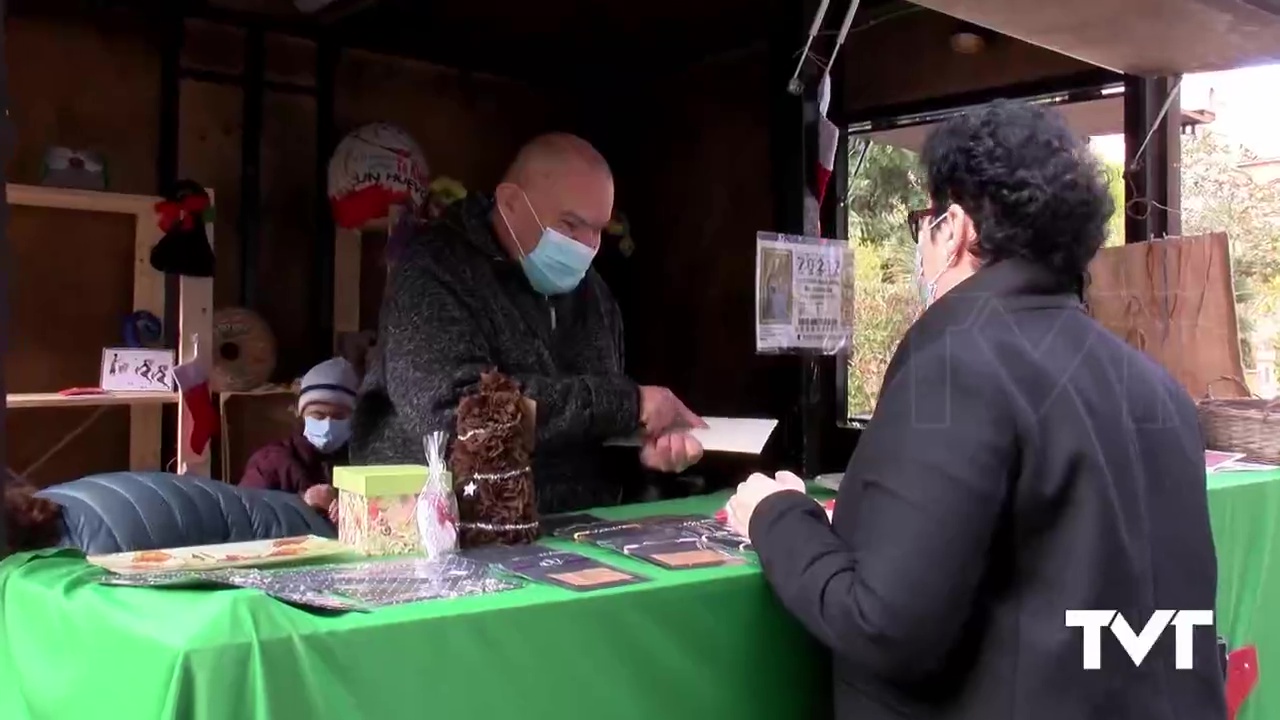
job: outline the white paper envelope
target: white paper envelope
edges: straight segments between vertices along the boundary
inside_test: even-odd
[[[778,421],[773,419],[711,417],[702,417],[708,427],[689,430],[688,432],[699,440],[706,452],[717,452],[759,455],[777,425]],[[610,439],[604,444],[614,446],[638,446],[643,443],[640,437]]]

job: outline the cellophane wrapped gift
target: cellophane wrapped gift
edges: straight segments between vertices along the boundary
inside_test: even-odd
[[[458,549],[458,508],[452,485],[452,477],[445,463],[445,449],[447,434],[443,432],[434,432],[424,437],[424,452],[427,464],[427,480],[419,496],[417,506],[417,522],[420,546],[427,558],[439,558],[454,552]]]
[[[428,467],[420,465],[339,467],[334,469],[334,486],[339,490],[339,540],[356,551],[373,556],[418,554],[420,548],[416,509],[419,495],[427,479]]]
[[[456,416],[456,435],[450,457],[459,512],[460,546],[467,548],[497,543],[510,544],[527,543],[537,539],[540,532],[534,483],[530,463],[533,441],[533,410],[513,380],[495,372],[482,375],[478,391],[462,398]]]

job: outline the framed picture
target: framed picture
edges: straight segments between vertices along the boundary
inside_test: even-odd
[[[102,358],[100,377],[100,387],[104,390],[115,392],[171,392],[176,390],[172,372],[175,362],[175,352],[170,349],[104,348]]]

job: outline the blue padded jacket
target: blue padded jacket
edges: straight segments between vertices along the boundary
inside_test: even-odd
[[[308,534],[335,537],[334,527],[293,493],[247,489],[199,477],[157,472],[118,472],[90,476],[43,489],[36,494],[63,507],[63,545],[80,549],[89,555],[278,538]]]

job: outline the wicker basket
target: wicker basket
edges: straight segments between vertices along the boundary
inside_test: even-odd
[[[1245,453],[1248,459],[1261,462],[1280,464],[1280,400],[1265,400],[1253,398],[1212,399],[1201,400],[1197,405],[1200,423],[1208,449],[1240,453]]]

